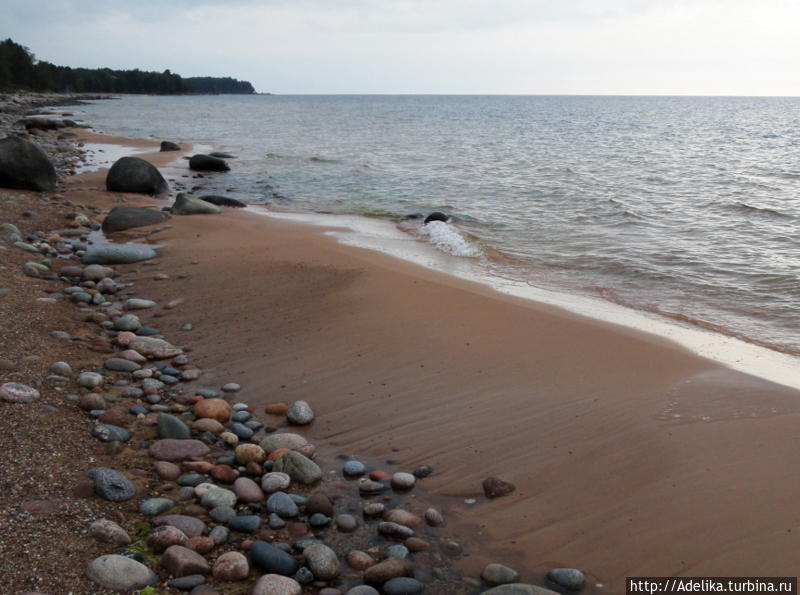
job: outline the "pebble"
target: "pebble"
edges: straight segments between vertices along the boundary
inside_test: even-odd
[[[303,553],[309,568],[317,580],[328,581],[332,580],[338,576],[340,572],[340,565],[336,553],[329,547],[323,544],[319,543],[310,546],[305,549]]]
[[[516,488],[513,484],[500,479],[496,477],[489,477],[484,479],[482,483],[483,491],[487,498],[493,499],[505,496],[513,492]]]
[[[189,591],[200,585],[205,584],[205,577],[202,575],[196,574],[198,575],[190,575],[173,579],[168,582],[169,586],[173,588],[185,591]]]
[[[108,589],[123,591],[132,591],[140,589],[158,582],[158,576],[146,566],[130,558],[112,554],[98,557],[88,564],[85,575],[92,581]]]
[[[396,577],[388,581],[383,585],[382,590],[385,595],[417,595],[423,593],[425,588],[422,583],[413,578],[407,577]]]
[[[215,508],[219,506],[224,506],[235,507],[238,499],[235,493],[226,489],[214,486],[203,493],[201,499],[201,504],[207,508]]]
[[[405,539],[414,536],[414,530],[401,524],[388,521],[379,522],[377,529],[379,534],[399,539]]]
[[[226,527],[222,526],[216,526],[210,531],[209,536],[214,542],[215,544],[219,545],[225,543],[228,539],[230,534],[230,530]]]
[[[197,518],[185,515],[174,514],[157,517],[153,520],[153,524],[157,526],[167,525],[175,527],[184,533],[187,537],[191,537],[201,535],[205,532],[206,526],[204,522]]]
[[[546,576],[549,581],[559,586],[569,590],[578,590],[582,588],[585,582],[585,576],[580,570],[572,568],[557,568],[549,571]]]
[[[157,552],[161,552],[174,545],[183,545],[188,541],[188,537],[177,527],[167,525],[158,527],[151,531],[146,540],[148,546]]]
[[[241,389],[241,386],[237,383],[235,383],[231,382],[233,383],[228,383],[223,386],[222,386],[221,390],[228,393],[237,392]]]
[[[170,481],[174,481],[180,476],[180,467],[176,464],[165,461],[159,461],[154,464],[154,468],[157,474],[163,479]]]
[[[370,584],[383,584],[394,578],[402,576],[410,576],[414,570],[414,566],[412,562],[403,558],[387,558],[387,559],[368,568],[364,574],[364,582]]]
[[[241,440],[249,440],[254,435],[254,431],[249,428],[241,423],[235,422],[230,425],[230,430]]]
[[[171,499],[167,498],[149,498],[142,501],[139,507],[139,512],[147,516],[157,516],[162,514],[175,506],[175,502]]]
[[[50,367],[50,371],[58,375],[68,377],[72,376],[73,371],[70,365],[66,362],[58,361],[53,363]]]
[[[335,519],[336,525],[339,531],[345,533],[351,533],[356,530],[358,526],[358,522],[356,518],[349,514],[341,514],[337,515]]]
[[[297,481],[306,485],[313,485],[322,479],[322,471],[318,465],[300,453],[295,451],[289,451],[278,459],[274,464],[273,469],[288,474],[293,481]]]
[[[249,551],[253,564],[260,569],[270,573],[274,573],[286,576],[290,576],[294,575],[298,568],[298,564],[296,560],[286,552],[279,548],[260,540],[253,542]],[[271,594],[271,591],[264,590],[262,592]],[[299,588],[297,593],[300,593]]]
[[[403,545],[399,544],[393,544],[386,549],[387,557],[392,557],[407,558],[409,554],[409,549]]]
[[[266,509],[268,512],[276,514],[282,518],[293,518],[299,515],[299,510],[297,504],[293,501],[289,495],[282,491],[278,491],[270,495],[266,503]]]
[[[310,515],[317,513],[320,513],[327,516],[333,516],[334,508],[330,498],[324,493],[320,492],[316,492],[309,497],[306,503],[306,513]]]
[[[85,388],[95,388],[100,386],[103,384],[104,378],[102,375],[94,372],[83,372],[78,376],[77,383],[78,385]]]
[[[402,525],[411,528],[417,527],[423,524],[423,520],[417,515],[411,512],[401,509],[393,509],[388,511],[384,515],[384,520]]]
[[[270,529],[277,530],[284,528],[286,525],[286,523],[281,517],[274,513],[270,513],[268,519],[268,524]]]
[[[226,423],[229,419],[231,415],[231,407],[225,400],[216,398],[207,398],[198,402],[194,405],[193,412],[196,417],[201,418],[209,418],[214,419],[222,423]]]
[[[123,310],[136,310],[147,309],[152,308],[156,306],[156,302],[150,300],[134,298],[126,299],[123,305]]]
[[[428,508],[424,514],[424,518],[428,525],[434,527],[439,527],[444,526],[445,522],[443,517],[441,513],[437,510],[433,508]]]
[[[366,472],[366,468],[364,464],[359,461],[355,460],[348,460],[343,466],[342,471],[344,476],[349,477],[358,477],[363,476]]]
[[[188,426],[180,419],[172,415],[164,413],[159,413],[157,420],[157,433],[160,439],[185,439],[190,437],[191,432]]]
[[[149,455],[159,460],[176,461],[196,457],[202,457],[208,454],[210,450],[208,446],[199,440],[189,439],[180,440],[172,439],[163,439],[153,442],[149,447]]]
[[[92,436],[104,442],[127,442],[131,437],[130,432],[126,429],[118,426],[107,424],[99,424],[94,427],[91,432]]]
[[[316,528],[322,528],[328,526],[330,523],[330,518],[323,514],[319,513],[314,513],[309,519],[309,526]]]
[[[404,472],[397,472],[392,475],[391,482],[392,487],[397,490],[409,490],[413,488],[416,482],[416,478],[413,474]]]
[[[458,542],[452,541],[447,541],[441,544],[441,550],[446,556],[451,557],[457,557],[463,553],[463,547]]]
[[[133,314],[126,314],[114,321],[113,328],[120,331],[135,331],[141,328],[142,324],[137,316]]]
[[[227,506],[220,506],[214,508],[210,510],[209,515],[212,519],[220,523],[227,523],[236,516],[236,512],[234,508]]]
[[[133,372],[141,368],[141,365],[133,361],[124,358],[114,357],[105,360],[103,365],[105,369],[112,371],[123,372]]]
[[[236,494],[240,502],[247,503],[256,503],[264,501],[265,496],[261,489],[256,482],[249,478],[244,477],[240,477],[234,481],[233,490]]]
[[[367,585],[359,585],[347,591],[346,595],[380,595],[378,591],[372,587]]]
[[[377,482],[372,480],[364,479],[359,483],[359,490],[362,495],[371,495],[378,494],[386,490],[387,486],[382,482]]]
[[[301,585],[294,579],[276,574],[266,574],[257,581],[252,591],[251,595],[301,595],[302,591]]]
[[[502,564],[490,563],[485,567],[481,573],[481,578],[487,583],[491,585],[499,585],[513,583],[517,582],[519,579],[519,573],[515,570]]]
[[[290,423],[297,425],[306,425],[311,423],[314,419],[314,413],[309,404],[306,401],[300,400],[292,403],[286,413],[287,419]]]
[[[230,520],[227,525],[230,530],[242,533],[253,533],[259,529],[262,521],[260,515],[239,515]]]
[[[385,504],[378,502],[365,502],[362,507],[363,514],[366,516],[377,516],[382,515],[385,511]]]
[[[0,400],[12,403],[30,403],[40,397],[39,391],[32,387],[23,384],[11,382],[0,385]]]
[[[86,476],[93,480],[95,491],[100,497],[113,502],[123,502],[129,500],[135,496],[135,487],[126,477],[119,472],[110,468],[98,467],[88,471]]]
[[[248,560],[242,553],[232,551],[221,554],[214,563],[212,571],[214,578],[223,581],[232,581],[243,580],[247,578],[250,570]]]
[[[117,546],[123,546],[131,543],[131,539],[128,533],[120,526],[116,523],[108,519],[101,519],[92,523],[89,528],[89,534],[99,541]]]
[[[211,571],[204,557],[198,553],[186,547],[179,545],[174,545],[167,548],[162,557],[162,564],[170,575],[177,577],[196,574],[207,574]]]

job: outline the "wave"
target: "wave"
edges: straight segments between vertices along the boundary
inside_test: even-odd
[[[432,221],[420,227],[418,233],[423,236],[427,237],[428,241],[439,249],[445,252],[456,256],[469,257],[478,257],[483,253],[479,247],[468,240],[457,228],[447,223],[439,221]]]
[[[743,213],[752,214],[760,214],[784,218],[792,218],[792,215],[767,207],[761,207],[742,202],[738,202],[730,206],[736,210]]]

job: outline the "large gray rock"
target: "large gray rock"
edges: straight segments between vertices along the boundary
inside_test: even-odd
[[[177,196],[171,208],[171,212],[176,215],[212,214],[217,214],[222,212],[220,208],[190,194],[180,193]]]
[[[141,244],[134,244],[114,245],[91,246],[82,257],[83,264],[127,264],[155,258],[157,255],[155,251],[152,247]]]
[[[115,502],[123,502],[129,500],[135,496],[135,486],[122,473],[109,468],[99,467],[89,470],[86,475],[94,482],[95,492],[101,497],[107,500]]]
[[[274,471],[286,473],[292,480],[300,482],[307,485],[313,485],[322,479],[322,471],[318,465],[300,453],[295,451],[290,451],[276,460],[273,466]]]
[[[99,557],[90,562],[86,569],[86,576],[92,581],[108,589],[128,592],[140,589],[158,582],[158,576],[146,566],[130,558],[113,554]]]
[[[329,547],[321,543],[309,545],[303,552],[307,563],[316,580],[329,581],[337,577],[340,572],[340,565],[336,553]]]
[[[168,191],[169,187],[166,181],[156,167],[143,159],[129,156],[120,159],[109,169],[106,179],[106,186],[109,191],[142,193],[149,194],[160,194]]]
[[[269,573],[273,573],[285,576],[292,576],[298,570],[298,563],[294,558],[284,551],[264,541],[256,540],[252,545],[249,551],[254,566]]]
[[[102,230],[107,233],[133,228],[154,225],[161,223],[169,218],[169,214],[163,211],[154,209],[146,208],[122,206],[115,206],[108,214],[102,222]]]
[[[43,191],[51,191],[55,189],[56,181],[56,173],[54,167],[47,156],[36,144],[14,136],[0,140],[0,187],[24,189]]]
[[[227,171],[230,169],[226,162],[222,159],[208,155],[202,154],[196,154],[189,159],[189,169],[201,171]]]

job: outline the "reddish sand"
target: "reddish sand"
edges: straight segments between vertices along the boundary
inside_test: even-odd
[[[609,592],[622,592],[626,575],[795,575],[800,567],[796,552],[800,518],[796,502],[800,489],[800,393],[720,367],[660,338],[576,316],[552,307],[504,296],[483,287],[368,251],[342,246],[317,230],[230,209],[220,216],[172,217],[173,228],[152,237],[164,245],[156,265],[140,266],[137,287],[143,296],[164,302],[181,297],[185,303],[152,321],[173,337],[185,337],[197,362],[205,369],[204,386],[232,380],[242,383],[241,399],[260,405],[275,401],[309,400],[319,417],[307,432],[325,454],[344,453],[397,461],[402,469],[430,463],[436,472],[420,484],[444,500],[450,523],[446,530],[467,545],[463,568],[476,574],[487,560],[513,564],[526,580],[554,566],[579,567]],[[88,174],[73,181],[70,200],[107,206],[115,204],[101,188],[102,174]],[[481,480],[492,474],[518,485],[513,495],[489,502],[482,497]],[[162,201],[129,195],[129,204],[168,204]],[[162,166],[180,155],[170,153],[151,156]],[[170,280],[152,281],[154,272],[168,272]],[[191,333],[178,331],[188,321],[196,327]],[[472,507],[462,503],[465,496],[479,499]]]

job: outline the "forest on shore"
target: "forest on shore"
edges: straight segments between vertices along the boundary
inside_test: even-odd
[[[134,70],[116,70],[108,68],[76,68],[55,65],[45,61],[36,60],[34,55],[28,48],[9,39],[0,42],[0,91],[14,91],[18,90],[85,93],[89,92],[110,93],[153,94],[253,94],[255,90],[250,82],[227,77],[194,77],[184,78],[168,69],[162,72]]]

